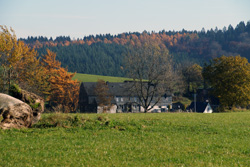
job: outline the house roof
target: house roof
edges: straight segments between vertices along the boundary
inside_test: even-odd
[[[110,93],[114,96],[125,96],[129,95],[129,94],[126,88],[128,85],[124,83],[111,83],[107,82],[108,87],[109,89],[109,93]],[[90,96],[96,96],[95,88],[96,88],[97,83],[95,82],[83,82],[85,83],[81,83],[83,84],[87,94]]]
[[[209,103],[207,102],[196,102],[196,112],[203,113],[204,112],[206,108]],[[188,108],[187,106],[187,110],[190,110],[195,111],[195,104],[193,101]]]
[[[131,89],[133,86],[133,82],[129,82],[130,81],[126,82],[120,82],[116,83],[110,82],[105,83],[107,84],[109,89],[109,93],[114,96],[125,96],[136,97],[137,95],[135,91],[131,91]],[[81,86],[83,86],[85,90],[89,97],[90,96],[96,96],[95,88],[96,88],[97,83],[95,82],[83,82]],[[166,92],[164,96],[166,96],[165,98],[170,96],[172,95],[168,92]],[[145,82],[144,84],[149,84]]]
[[[132,82],[112,83],[107,82],[106,84],[107,84],[109,89],[109,93],[114,97],[118,97],[118,101],[117,98],[111,98],[111,104],[115,104],[119,103],[134,102],[133,100],[139,100],[137,99],[130,98],[133,97],[138,97],[135,91],[131,91],[132,86],[133,88],[134,83]],[[99,103],[96,92],[95,91],[97,84],[96,82],[85,82],[81,83],[81,91],[79,92],[85,92],[84,94],[86,93],[88,97],[88,100],[90,104],[95,103]],[[166,93],[163,95],[161,95],[161,98],[159,102],[158,101],[158,105],[165,105],[166,103],[170,103],[172,102],[172,98],[170,98],[170,93]],[[119,100],[120,97],[128,97],[129,100],[122,100],[121,102],[121,99]],[[148,84],[146,82],[142,84]],[[155,95],[155,97],[160,97],[156,95]],[[152,102],[153,104],[154,102],[154,98]]]
[[[129,90],[129,88],[133,85],[130,83],[124,83],[126,82],[120,83],[108,83],[110,82],[107,83],[111,94],[115,96],[135,96],[135,93],[131,93]]]
[[[95,90],[96,86],[97,83],[95,82],[82,82],[81,85],[82,88],[83,86],[86,92],[89,96],[96,96]]]

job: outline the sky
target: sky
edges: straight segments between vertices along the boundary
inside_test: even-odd
[[[250,0],[0,0],[0,25],[5,25],[14,29],[18,38],[26,38],[29,36],[47,36],[45,37],[70,36],[72,39],[77,38],[83,38],[84,36],[109,33],[113,35],[119,34],[125,32],[134,32],[153,31],[158,32],[162,30],[173,30],[178,31],[183,29],[188,30],[195,30],[200,31],[203,27],[207,30],[217,27],[221,30],[224,26],[228,27],[230,24],[234,27],[241,21],[247,22],[250,21]]]

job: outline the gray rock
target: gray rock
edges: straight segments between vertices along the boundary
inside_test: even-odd
[[[11,85],[9,92],[11,96],[16,98],[26,103],[32,108],[33,112],[33,117],[32,124],[34,124],[38,122],[40,120],[41,116],[41,115],[44,111],[44,99],[41,97],[35,94],[28,91],[22,89],[17,85],[13,84],[15,85]]]
[[[30,127],[33,123],[33,119],[34,119],[33,115],[33,111],[31,107],[27,104],[23,102],[22,101],[8,95],[0,93],[0,115],[4,116],[3,117],[3,119],[0,124],[0,128],[4,129],[17,128]]]
[[[33,117],[32,124],[34,124],[38,122],[40,120],[41,116],[41,115],[44,111],[44,99],[41,97],[33,93],[23,90],[21,90],[21,96],[20,100],[26,103],[30,106],[31,106],[31,107],[33,111]]]

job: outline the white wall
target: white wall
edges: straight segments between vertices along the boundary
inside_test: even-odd
[[[210,105],[211,104],[208,104],[204,112],[205,113],[212,113],[213,111]]]
[[[116,105],[112,105],[111,108],[105,113],[116,113],[117,107]],[[103,107],[99,106],[97,108],[97,113],[103,113],[103,111],[104,107],[108,107],[106,106]]]

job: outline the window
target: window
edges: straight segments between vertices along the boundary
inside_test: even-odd
[[[135,96],[134,98],[134,102],[137,102],[137,98]]]
[[[121,97],[120,101],[121,99],[121,102],[123,102],[123,98]]]

